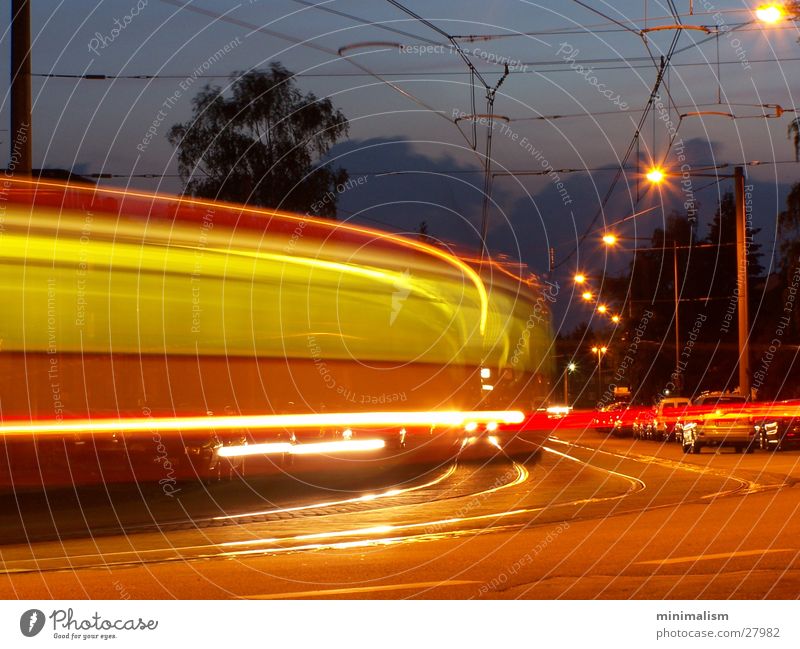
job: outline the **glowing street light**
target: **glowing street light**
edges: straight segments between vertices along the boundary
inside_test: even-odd
[[[646,175],[647,180],[654,184],[659,184],[663,182],[665,178],[665,174],[663,170],[656,167],[648,171]]]
[[[774,24],[778,22],[783,18],[784,14],[783,8],[779,5],[775,4],[767,4],[759,7],[755,12],[756,17],[761,21],[768,24]]]
[[[577,274],[574,276],[574,280],[576,284],[584,284],[586,281],[586,276],[582,274]]]
[[[597,311],[602,314],[604,314],[608,311],[608,307],[606,305],[602,305],[602,304],[597,307]]]
[[[615,235],[611,234],[607,234],[602,237],[602,239],[603,243],[607,245],[612,245],[616,244],[618,239]]]
[[[721,174],[716,171],[712,173],[703,173],[687,172],[683,173],[695,177],[713,177],[718,181],[723,178],[734,179],[734,193],[736,236],[736,273],[738,317],[738,353],[739,393],[749,397],[751,392],[749,332],[748,295],[746,241],[746,228],[745,189],[744,166],[737,165],[732,175]],[[677,259],[677,246],[673,244],[675,300],[676,368],[680,362],[679,355],[680,343],[678,309],[679,305]],[[772,4],[762,6],[755,12],[759,19],[768,22],[775,22],[783,16],[783,10],[780,5]],[[668,174],[661,169],[653,168],[647,174],[647,179],[654,183],[664,182]]]
[[[570,362],[566,367],[566,371],[564,373],[564,382],[563,386],[564,392],[564,405],[568,407],[569,405],[569,393],[568,378],[568,374],[573,372],[578,368],[574,362]]]
[[[612,322],[616,324],[618,324],[621,320],[620,316],[618,315],[613,315],[611,318]]]
[[[582,295],[582,299],[585,301],[591,301],[593,298],[593,294],[589,291],[585,291]]]

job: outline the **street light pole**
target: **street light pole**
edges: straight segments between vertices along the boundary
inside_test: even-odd
[[[564,374],[563,384],[564,394],[564,405],[569,407],[568,379],[569,373],[574,372],[576,368],[575,363],[571,362],[565,367]]]
[[[698,177],[730,178],[734,180],[736,242],[736,272],[737,284],[736,288],[738,319],[738,357],[739,379],[739,394],[749,398],[751,390],[749,342],[748,286],[747,253],[747,231],[745,197],[744,166],[735,166],[733,175],[729,175],[688,172],[688,175]],[[660,184],[668,175],[660,169],[654,169],[647,173],[647,178],[655,184]],[[676,295],[676,324],[678,299]],[[676,343],[678,342],[677,323],[676,325]]]
[[[674,283],[675,318],[675,368],[676,376],[680,376],[678,372],[680,359],[680,344],[679,321],[679,304],[678,271],[677,242],[673,240]],[[679,384],[677,387],[680,392],[681,386]]]
[[[738,311],[739,393],[749,398],[751,391],[749,353],[749,324],[748,301],[748,280],[747,261],[746,220],[744,170],[743,166],[736,166],[734,172],[736,225],[736,239]]]
[[[598,387],[598,402],[602,399],[602,355],[607,352],[608,347],[600,347],[596,346],[592,348],[592,352],[597,355],[597,365]]]

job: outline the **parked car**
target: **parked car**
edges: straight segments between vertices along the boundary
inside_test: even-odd
[[[755,419],[747,409],[747,400],[744,396],[733,393],[707,392],[693,400],[691,409],[687,414],[684,421],[676,424],[675,429],[680,431],[682,447],[685,453],[699,453],[703,447],[732,447],[737,452],[752,452],[758,442],[756,434],[758,428]]]
[[[616,410],[614,416],[610,433],[614,437],[629,437],[633,435],[635,422],[638,420],[642,412],[651,410],[640,406],[635,406],[628,404],[624,404],[624,406]]]
[[[773,451],[780,451],[800,447],[800,419],[797,415],[800,410],[800,400],[775,402],[769,409],[769,414],[763,418],[758,427],[758,445],[762,450]]]
[[[674,441],[676,437],[676,426],[684,415],[686,408],[691,404],[688,397],[666,397],[660,401],[658,405],[641,413],[633,422],[633,437],[640,439],[649,439],[661,441]]]
[[[612,433],[616,423],[620,418],[624,409],[628,407],[628,403],[620,401],[612,403],[596,411],[595,415],[591,422],[591,426],[595,428],[598,432],[607,433]]]
[[[634,439],[646,439],[646,432],[651,425],[656,413],[656,406],[641,410],[635,418],[632,424],[632,435]]]

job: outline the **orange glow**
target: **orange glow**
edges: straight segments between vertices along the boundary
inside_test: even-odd
[[[95,194],[101,193],[125,197],[125,196],[206,208],[227,207],[245,214],[261,216],[276,217],[303,224],[312,221],[317,225],[333,230],[343,230],[380,238],[426,253],[450,264],[469,277],[478,292],[481,308],[479,327],[481,335],[485,334],[485,330],[488,317],[488,295],[485,285],[476,271],[461,259],[447,252],[429,244],[380,230],[344,223],[298,215],[264,208],[256,208],[219,201],[213,201],[154,193],[142,192],[131,190],[109,189],[54,181],[32,180],[17,178],[7,178],[7,182],[39,187],[48,187],[64,190],[78,191]]]
[[[648,171],[646,175],[647,180],[655,184],[658,184],[664,181],[665,177],[665,173],[659,168],[655,167]]]
[[[273,443],[227,446],[222,447],[218,451],[219,457],[238,457],[259,455],[280,454],[307,455],[349,452],[360,452],[383,449],[386,441],[379,439],[364,440],[339,441],[301,444],[279,443]]]
[[[604,314],[607,312],[608,308],[606,305],[599,305],[597,308],[598,312],[602,314]]]
[[[421,411],[417,412],[371,412],[281,415],[255,415],[208,417],[143,418],[14,422],[3,422],[0,426],[0,436],[25,435],[62,435],[66,433],[84,433],[91,434],[129,432],[219,430],[304,428],[349,427],[433,426],[460,427],[469,422],[485,422],[496,421],[506,424],[516,424],[524,421],[524,414],[519,411]]]
[[[576,276],[575,274],[574,280],[576,284],[582,284],[586,282],[586,278],[585,275],[581,274],[577,274]]]
[[[783,18],[784,14],[783,8],[781,6],[774,4],[769,4],[767,5],[763,5],[758,8],[755,13],[756,17],[761,21],[768,24],[775,24]]]
[[[611,318],[612,322],[613,322],[616,324],[618,324],[621,320],[620,316],[618,315],[613,315]]]
[[[612,245],[616,244],[618,240],[616,236],[612,234],[607,234],[602,237],[602,239],[603,243],[607,245]]]
[[[439,476],[428,482],[405,488],[396,488],[377,494],[371,494],[335,501],[326,501],[310,504],[284,508],[280,508],[214,517],[214,520],[231,520],[255,516],[261,516],[269,514],[308,510],[309,509],[375,500],[413,492],[429,488],[446,480],[452,476],[456,469],[455,463]]]
[[[592,293],[588,291],[587,291],[582,294],[582,299],[585,301],[591,301],[593,298]]]

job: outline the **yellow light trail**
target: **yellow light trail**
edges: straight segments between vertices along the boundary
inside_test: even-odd
[[[172,417],[168,418],[148,417],[120,419],[59,420],[0,423],[0,437],[31,435],[62,435],[66,433],[84,433],[91,434],[128,432],[226,430],[253,429],[320,428],[342,426],[357,427],[430,426],[459,427],[471,422],[514,424],[522,423],[526,416],[520,411],[419,411],[415,412],[367,412],[311,414],[215,416],[199,417]]]
[[[400,245],[427,253],[457,268],[469,278],[478,292],[481,312],[479,326],[480,333],[484,336],[488,319],[489,301],[485,285],[476,271],[461,259],[447,252],[433,246],[384,231],[350,224],[329,221],[321,219],[261,208],[256,208],[216,201],[208,201],[185,197],[135,191],[89,187],[75,184],[13,178],[8,182],[39,187],[47,187],[96,194],[107,194],[125,197],[141,198],[154,201],[167,202],[207,208],[227,208],[246,214],[274,217],[305,224],[311,221],[317,225],[333,230],[344,230],[391,241]]]

